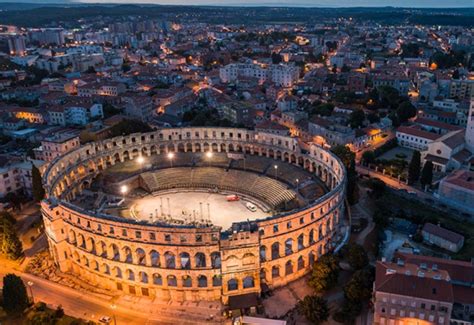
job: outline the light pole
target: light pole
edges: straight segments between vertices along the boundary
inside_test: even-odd
[[[207,151],[209,152],[206,152],[206,156],[208,160],[208,166],[210,166],[212,157],[213,157],[213,153],[211,151]]]
[[[137,159],[137,163],[139,164],[140,168],[139,167],[140,172],[142,172],[144,163],[145,161],[144,157],[140,155]]]
[[[115,311],[117,307],[115,304],[111,304],[110,307],[112,310],[112,314],[114,322],[114,325],[117,325],[116,317],[115,315]]]
[[[27,284],[30,290],[31,297],[33,305],[35,303],[34,301],[34,297],[32,288],[34,284],[32,281],[28,281]]]
[[[275,175],[275,179],[277,179],[278,167],[278,165],[274,165]]]
[[[122,199],[125,200],[125,194],[127,193],[128,189],[127,185],[122,185],[120,189],[120,191],[122,195]]]
[[[173,167],[173,162],[174,154],[173,152],[169,152],[167,156],[168,156],[168,158],[170,161],[170,166]]]
[[[296,188],[298,192],[299,190],[299,180],[297,177],[296,181],[297,187]]]

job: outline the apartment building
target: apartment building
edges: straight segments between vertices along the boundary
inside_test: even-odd
[[[41,147],[34,149],[36,159],[42,160],[48,162],[50,162],[55,159],[55,158],[64,154],[79,147],[80,143],[79,136],[73,134],[65,133],[59,133],[52,136],[45,138],[41,143]]]

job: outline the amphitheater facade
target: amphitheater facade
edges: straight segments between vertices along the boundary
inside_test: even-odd
[[[62,272],[73,274],[93,285],[108,290],[166,300],[188,301],[217,300],[227,303],[230,297],[250,293],[260,294],[263,288],[275,289],[307,274],[318,257],[332,250],[343,237],[346,176],[342,162],[331,153],[315,145],[304,147],[294,138],[236,128],[167,128],[147,133],[122,136],[87,144],[54,160],[43,175],[46,197],[42,202],[42,212],[51,255]],[[197,226],[188,224],[179,225],[128,219],[86,208],[76,203],[82,192],[87,191],[96,177],[115,165],[140,157],[168,156],[169,152],[177,153],[226,153],[267,158],[271,162],[285,163],[306,171],[324,183],[326,190],[323,195],[291,210],[273,214],[261,219],[242,222],[229,230],[210,224]]]

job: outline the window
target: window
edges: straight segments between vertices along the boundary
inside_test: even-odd
[[[126,229],[122,229],[122,236],[126,237],[127,235],[127,230]]]
[[[202,235],[196,235],[196,242],[202,242]]]
[[[165,234],[164,239],[165,237],[165,241],[170,242],[171,240],[171,235],[169,234]]]
[[[141,232],[140,231],[136,231],[135,233],[135,237],[139,239],[142,237],[141,234]]]
[[[278,225],[274,225],[273,227],[273,231],[274,233],[278,232]]]
[[[155,233],[151,233],[149,234],[150,240],[156,240],[156,236]]]

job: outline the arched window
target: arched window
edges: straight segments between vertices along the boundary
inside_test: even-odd
[[[279,248],[280,244],[277,242],[276,242],[272,244],[271,249],[272,260],[279,258],[280,256]]]
[[[319,236],[318,238],[320,241],[323,237],[323,231],[322,224],[320,224],[318,230],[318,236]]]
[[[175,269],[176,267],[175,259],[175,255],[174,254],[170,252],[166,252],[165,255],[166,268],[171,269]]]
[[[189,253],[183,252],[184,253],[180,253],[180,264],[181,269],[190,269],[191,267],[190,257]]]
[[[315,254],[312,252],[310,252],[309,255],[309,263],[311,267],[314,263],[316,259],[315,258]]]
[[[182,278],[183,287],[192,287],[192,278],[190,276],[186,275],[185,274]]]
[[[298,270],[300,270],[304,268],[305,267],[305,263],[303,257],[301,256],[298,258],[297,265]]]
[[[285,256],[291,255],[293,252],[293,241],[291,238],[285,241]]]
[[[262,282],[266,282],[266,271],[263,267],[260,271],[260,279]]]
[[[195,263],[196,267],[206,267],[206,258],[204,254],[202,253],[197,253],[195,256]]]
[[[102,269],[103,269],[103,273],[110,275],[110,268],[107,264],[103,264]]]
[[[311,230],[309,234],[309,243],[310,245],[314,244],[315,240],[314,239],[314,230]]]
[[[119,261],[120,259],[120,252],[117,245],[116,244],[112,244],[111,247],[112,255],[113,253],[112,259],[116,261]]]
[[[207,285],[207,277],[203,275],[200,275],[198,278],[198,287],[207,287],[208,283]]]
[[[244,290],[246,288],[253,288],[255,286],[255,282],[253,277],[252,276],[248,276],[243,279],[243,286]]]
[[[302,250],[303,248],[304,250],[304,234],[300,234],[298,237],[298,251]]]
[[[278,278],[280,275],[280,270],[278,266],[273,266],[272,269],[272,278]]]
[[[139,265],[146,265],[146,255],[144,250],[140,248],[139,247],[136,251],[137,261]]]
[[[229,279],[227,283],[228,291],[233,291],[238,289],[238,281],[235,279]]]
[[[124,262],[128,263],[132,263],[133,259],[132,257],[132,253],[131,249],[127,246],[125,246],[122,250],[124,254]]]
[[[151,266],[155,267],[159,267],[160,265],[160,255],[156,250],[152,250],[150,253],[150,256]]]
[[[291,261],[287,261],[285,265],[285,275],[289,275],[293,273],[293,265]]]
[[[215,252],[211,253],[211,264],[212,268],[216,269],[221,267],[221,257],[220,252]]]
[[[222,279],[220,275],[214,275],[212,280],[214,288],[215,287],[217,287],[222,285]]]
[[[148,274],[144,272],[140,272],[139,274],[140,280],[142,283],[148,283]]]
[[[160,274],[155,274],[157,273],[153,274],[153,284],[158,285],[162,285],[163,283],[162,278]]]
[[[167,278],[167,285],[172,287],[176,287],[177,285],[177,280],[175,276],[173,275],[169,275]]]
[[[122,278],[122,272],[120,268],[116,267],[114,268],[115,272],[115,277],[120,278]]]
[[[127,279],[131,281],[135,281],[135,275],[133,271],[131,270],[127,270]]]
[[[260,246],[260,261],[262,262],[266,261],[266,254],[267,254],[266,250],[266,246]]]

